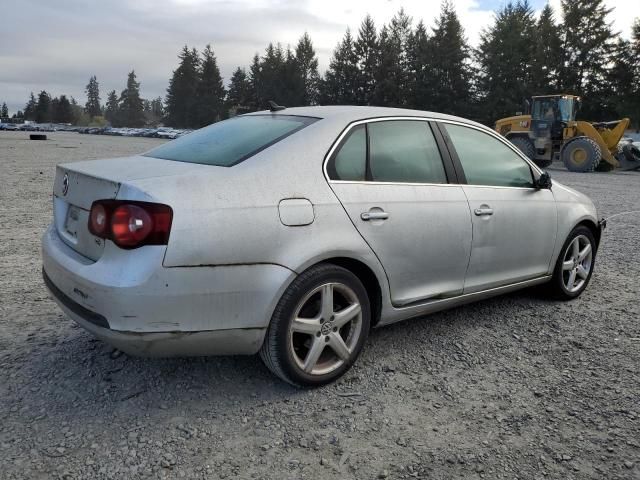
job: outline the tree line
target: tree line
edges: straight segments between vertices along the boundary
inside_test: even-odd
[[[401,9],[389,22],[378,27],[370,16],[366,16],[355,34],[348,29],[334,50],[327,71],[321,76],[318,70],[318,60],[310,37],[306,32],[293,47],[270,43],[262,55],[256,54],[248,68],[237,67],[225,88],[213,49],[208,44],[202,52],[184,45],[178,56],[179,62],[171,77],[165,99],[144,100],[140,96],[140,85],[133,71],[129,73],[125,89],[118,95],[115,90],[109,92],[105,106],[101,105],[97,78],[92,76],[86,88],[87,103],[81,108],[63,95],[53,100],[44,91],[36,98],[32,95],[23,113],[27,119],[68,118],[68,102],[72,111],[93,119],[103,119],[113,125],[139,126],[160,121],[177,128],[197,128],[234,115],[266,108],[269,99],[286,106],[347,104],[387,106],[437,111],[472,118],[488,124],[522,110],[523,100],[535,95],[558,93],[576,94],[583,97],[582,119],[601,120],[630,116],[636,125],[640,118],[640,18],[634,21],[630,40],[623,39],[607,20],[612,10],[604,5],[604,0],[561,0],[561,12],[556,12],[547,4],[537,18],[528,0],[511,0],[495,13],[494,21],[483,32],[477,49],[469,45],[457,13],[449,0],[445,0],[432,27],[426,27],[422,19],[416,23]]]

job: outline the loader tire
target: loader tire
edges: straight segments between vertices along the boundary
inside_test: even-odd
[[[567,142],[563,147],[561,153],[561,158],[565,166],[569,171],[576,172],[592,172],[597,168],[601,161],[602,155],[600,147],[595,141],[587,137],[577,137]]]
[[[621,150],[627,160],[632,161],[638,162],[640,166],[640,149],[633,144],[629,143],[624,145]]]
[[[533,161],[535,158],[535,148],[533,144],[529,138],[518,136],[519,137],[509,138],[510,142],[514,145],[526,156]]]
[[[534,160],[534,163],[539,167],[543,169],[548,167],[552,165],[553,161],[554,160],[545,159],[547,160]]]

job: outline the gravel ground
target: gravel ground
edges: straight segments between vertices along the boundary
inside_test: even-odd
[[[136,153],[158,144],[158,140],[49,133],[47,142],[28,141],[25,133],[0,131],[0,478],[163,478],[366,479],[377,478],[640,479],[640,231],[640,215],[625,215],[610,219],[591,284],[581,299],[566,303],[547,301],[535,291],[525,291],[374,331],[357,365],[337,384],[314,390],[297,390],[273,378],[256,357],[172,359],[140,359],[117,354],[64,317],[47,294],[41,280],[40,237],[51,218],[50,195],[56,162]],[[640,209],[640,173],[574,174],[552,167],[552,177],[592,196],[602,216]]]

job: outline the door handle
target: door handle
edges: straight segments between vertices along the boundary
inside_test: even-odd
[[[484,205],[479,208],[474,209],[474,214],[477,216],[489,216],[494,214],[493,209],[488,206]]]
[[[363,221],[378,220],[385,220],[389,218],[389,214],[387,212],[381,211],[368,211],[370,212],[365,212],[361,213],[361,218]]]

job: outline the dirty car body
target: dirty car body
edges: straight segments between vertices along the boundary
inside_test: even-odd
[[[468,120],[429,112],[369,107],[306,107],[244,115],[198,131],[139,156],[58,165],[53,192],[54,220],[43,238],[43,271],[45,282],[62,309],[82,327],[121,350],[138,355],[254,354],[260,349],[277,305],[293,281],[316,264],[331,263],[348,269],[362,280],[371,302],[371,326],[384,325],[550,280],[567,235],[579,224],[587,225],[599,240],[600,228],[592,202],[585,196],[559,184],[543,188],[537,183],[543,172],[493,131]],[[94,202],[105,202],[107,209],[129,203],[140,206],[161,205],[171,217],[165,241],[120,246],[109,236],[94,235],[90,225]],[[493,183],[491,166],[484,186],[483,175],[465,163],[470,148],[490,149],[501,147],[528,179]],[[393,149],[402,150],[406,135],[424,135],[429,135],[418,147],[443,162],[428,170],[394,169]],[[247,140],[251,145],[227,145],[215,132],[227,128],[226,137],[244,129],[258,132]],[[214,165],[207,156],[216,148],[223,152]],[[375,172],[368,159],[377,152]],[[360,172],[359,155],[367,158]]]

